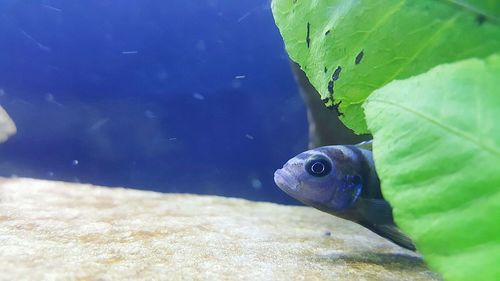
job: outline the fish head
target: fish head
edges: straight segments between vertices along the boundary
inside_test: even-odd
[[[292,197],[305,204],[325,211],[338,212],[345,210],[353,206],[361,193],[363,185],[363,180],[359,171],[357,155],[352,150],[345,146],[326,146],[306,151],[299,154],[288,161],[284,164],[283,168],[277,170],[274,175],[275,182],[279,188]]]

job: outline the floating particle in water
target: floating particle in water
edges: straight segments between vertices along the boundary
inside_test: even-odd
[[[76,166],[80,163],[79,162],[76,158],[75,160],[72,160],[71,164],[74,166]]]
[[[94,131],[98,130],[102,127],[107,123],[108,123],[110,119],[108,118],[104,118],[102,119],[101,119],[92,124],[91,128],[90,126],[90,131]]]
[[[237,79],[242,79],[246,78],[246,75],[238,75],[233,78]]]
[[[54,177],[55,173],[51,171],[50,171],[47,173],[48,177]]]
[[[144,113],[145,117],[147,117],[149,119],[156,119],[157,117],[155,113],[150,110],[145,110]]]
[[[51,102],[55,101],[54,100],[54,96],[50,93],[46,93],[44,96],[46,101]]]
[[[23,35],[25,37],[36,45],[37,45],[37,47],[43,51],[48,52],[52,51],[51,50],[51,48],[43,44],[38,41],[32,36],[25,31],[21,29],[19,29],[20,31]]]
[[[165,79],[169,78],[169,73],[164,70],[162,70],[158,72],[157,77],[160,80],[167,80]]]
[[[260,8],[262,7],[260,6],[261,5],[257,6],[248,11],[238,18],[237,21],[239,23],[241,22],[251,15]]]
[[[135,50],[132,50],[128,51],[122,51],[121,54],[126,55],[134,55],[139,53],[139,51]]]
[[[195,93],[194,92],[192,96],[194,96],[192,97],[198,100],[205,100],[205,97],[201,94],[196,92]]]
[[[248,11],[250,12],[247,12],[244,14],[239,18],[237,20],[238,23],[241,22],[249,16],[251,15],[252,11]]]
[[[206,44],[204,40],[201,39],[196,42],[196,49],[201,52],[207,51],[206,50]]]
[[[0,89],[0,97],[3,96],[7,95],[6,94],[5,90],[1,88]]]
[[[42,7],[46,8],[46,9],[56,12],[60,12],[58,13],[62,12],[62,9],[54,7],[55,6],[43,5],[42,3]]]
[[[331,231],[327,230],[323,232],[323,236],[327,236],[327,237],[331,236]]]
[[[246,134],[245,137],[250,140],[254,140],[254,136],[250,135],[251,134]]]
[[[172,141],[174,141],[178,139],[176,137],[172,137],[167,140]]]
[[[61,107],[63,107],[63,105],[61,103],[57,102],[53,94],[51,93],[46,93],[44,96],[44,98],[47,102],[52,103]]]
[[[263,187],[261,186],[263,186],[261,181],[257,178],[252,178],[251,181],[251,185],[254,189],[259,190]]]

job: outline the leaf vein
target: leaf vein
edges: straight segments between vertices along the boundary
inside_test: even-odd
[[[395,107],[406,111],[412,113],[416,116],[429,122],[449,133],[462,138],[466,140],[472,144],[492,153],[496,156],[500,158],[500,150],[494,147],[492,147],[476,139],[468,134],[461,131],[453,127],[444,124],[440,122],[434,118],[424,113],[418,111],[406,106],[392,102],[383,100],[375,99],[370,99],[369,102],[376,102],[381,103]]]
[[[420,47],[408,61],[400,66],[398,70],[381,85],[385,85],[390,82],[397,78],[400,73],[404,70],[405,70],[407,66],[414,62],[417,57],[426,49],[431,46],[442,32],[446,31],[448,28],[452,27],[454,22],[455,22],[458,17],[458,15],[457,15],[445,22],[441,27],[442,28],[437,29],[432,36],[430,36],[428,40],[423,43]]]

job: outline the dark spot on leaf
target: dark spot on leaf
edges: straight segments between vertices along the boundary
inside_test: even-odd
[[[339,79],[339,76],[342,69],[339,65],[334,72],[332,76],[332,80],[335,81]]]
[[[327,73],[328,70],[327,67],[324,67],[324,73]]]
[[[481,14],[480,14],[476,16],[476,21],[479,26],[481,26],[487,19],[485,15]]]
[[[333,94],[334,90],[334,83],[331,79],[328,83],[328,92],[331,94]]]
[[[327,36],[331,31],[332,30],[327,30],[324,35]]]
[[[360,63],[363,58],[364,54],[364,53],[363,49],[360,53],[359,52],[355,59],[355,63],[356,65]]]
[[[338,117],[339,116],[343,116],[344,114],[339,111],[339,107],[341,103],[341,101],[336,104],[334,103],[331,104],[333,105],[327,106],[327,108],[335,111]]]
[[[306,40],[307,48],[311,47],[310,46],[310,24],[311,23],[307,22],[307,29]]]

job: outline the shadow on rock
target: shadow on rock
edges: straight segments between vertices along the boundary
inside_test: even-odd
[[[387,253],[365,252],[356,252],[354,253],[335,253],[319,256],[323,259],[326,259],[334,263],[343,262],[354,265],[359,264],[370,264],[384,267],[388,269],[406,270],[414,271],[418,269],[427,268],[421,257],[417,255],[398,253]]]

